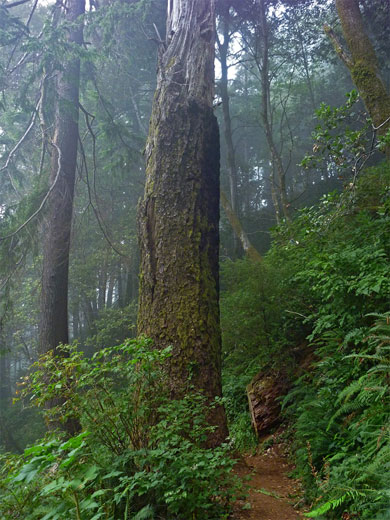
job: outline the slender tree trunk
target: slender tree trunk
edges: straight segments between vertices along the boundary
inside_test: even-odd
[[[0,410],[3,406],[5,407],[11,404],[11,390],[10,367],[9,354],[2,348],[3,346],[1,339],[2,332],[0,329]]]
[[[113,297],[115,282],[115,278],[113,274],[111,274],[109,278],[107,294],[107,300],[106,302],[107,308],[111,308],[113,301]]]
[[[125,275],[123,267],[121,262],[119,262],[118,265],[117,273],[118,281],[118,306],[122,309],[125,305],[125,291],[126,287],[125,282]]]
[[[12,396],[10,366],[10,356],[5,347],[5,340],[3,326],[3,316],[0,320],[0,445],[2,445],[6,451],[21,453],[23,451],[15,439],[9,426],[7,420],[7,415],[6,413],[12,405],[11,394]]]
[[[378,62],[374,48],[365,30],[362,16],[357,0],[336,0],[336,6],[347,46],[349,52],[346,52],[331,29],[325,25],[325,30],[332,41],[339,56],[349,68],[352,79],[360,93],[369,114],[372,119],[374,127],[378,128],[378,135],[384,135],[390,127],[390,96],[380,76]]]
[[[273,137],[272,121],[270,112],[271,100],[269,68],[269,28],[267,22],[265,0],[259,0],[259,12],[260,28],[262,36],[263,50],[262,62],[260,67],[262,94],[262,111],[261,115],[264,129],[270,153],[272,166],[271,185],[271,190],[273,202],[275,207],[276,218],[280,223],[279,202],[286,220],[290,221],[289,206],[286,189],[286,173],[280,152],[278,150]]]
[[[69,58],[57,76],[57,93],[52,163],[50,182],[54,187],[48,202],[44,232],[42,289],[41,298],[40,342],[39,347],[41,354],[56,349],[60,343],[69,343],[68,328],[68,280],[70,239],[72,219],[78,136],[78,117],[80,62],[75,56]],[[84,0],[67,0],[64,10],[64,16],[67,22],[73,24],[69,30],[68,43],[81,45],[83,34],[81,17],[85,8]],[[70,421],[64,427],[71,434],[79,426]]]
[[[309,62],[302,35],[299,25],[297,23],[297,36],[301,49],[301,53],[304,70],[310,98],[311,103],[313,111],[317,108],[317,105],[311,77],[310,70]]]
[[[230,22],[229,3],[223,3],[221,7],[221,20],[223,40],[222,42],[218,39],[218,45],[221,68],[220,93],[221,93],[223,115],[224,127],[224,135],[227,152],[227,160],[230,195],[230,202],[233,213],[238,217],[238,199],[237,188],[238,184],[237,175],[237,170],[234,146],[233,142],[230,109],[230,103],[228,89],[228,68],[227,59],[230,37],[229,38]],[[234,235],[234,253],[237,257],[239,253],[239,249],[236,235]]]
[[[139,230],[141,262],[138,332],[154,339],[157,348],[173,345],[173,353],[169,367],[172,398],[181,397],[193,385],[204,392],[209,400],[221,395],[221,364],[220,355],[221,343],[218,300],[219,198],[219,136],[217,122],[212,110],[214,79],[215,0],[168,0],[167,41],[159,56],[157,88],[153,106],[147,149],[146,184],[144,198],[139,207]],[[227,430],[223,407],[217,407],[208,420],[218,427],[209,441],[210,445],[216,445],[226,438]]]
[[[79,337],[80,333],[79,331],[80,327],[79,304],[79,300],[77,299],[74,304],[73,306],[72,313],[72,323],[73,339],[75,339]]]
[[[104,264],[100,272],[99,273],[98,286],[99,284],[98,291],[98,304],[97,302],[98,313],[102,312],[104,310],[106,302],[107,279],[107,262],[104,262]]]
[[[57,77],[57,94],[53,156],[50,183],[55,185],[48,202],[44,239],[40,334],[40,349],[42,353],[55,349],[61,343],[68,343],[68,280],[70,237],[72,218],[78,135],[78,115],[80,63],[78,58],[71,58]],[[68,0],[65,17],[68,22],[75,22],[84,12],[84,0]],[[82,44],[82,23],[73,27],[69,32],[68,42]]]

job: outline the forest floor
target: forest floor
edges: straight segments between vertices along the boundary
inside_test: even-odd
[[[246,500],[239,501],[236,505],[233,517],[234,520],[296,520],[305,518],[295,507],[300,501],[302,493],[299,481],[292,479],[287,476],[293,469],[287,458],[283,444],[275,444],[255,455],[248,455],[238,462],[235,468],[235,473],[241,478],[251,477],[248,482],[249,488],[249,495]]]

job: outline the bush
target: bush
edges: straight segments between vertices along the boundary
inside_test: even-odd
[[[32,393],[34,403],[41,406],[46,402],[61,397],[59,405],[49,411],[48,420],[56,423],[74,418],[81,422],[84,430],[78,435],[69,439],[52,434],[41,442],[27,449],[22,457],[3,460],[0,490],[1,503],[0,508],[1,518],[12,519],[67,520],[72,517],[79,520],[168,518],[221,519],[227,517],[230,502],[239,486],[230,473],[234,464],[226,444],[214,450],[205,448],[205,441],[212,428],[207,423],[205,414],[210,412],[203,396],[194,392],[180,400],[172,401],[167,399],[163,366],[170,350],[156,351],[147,340],[130,340],[118,347],[105,349],[88,359],[74,347],[63,347],[68,357],[48,354],[41,359],[29,381],[25,381],[24,395]]]

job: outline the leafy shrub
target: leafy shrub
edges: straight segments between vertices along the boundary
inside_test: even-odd
[[[40,406],[57,398],[58,405],[48,412],[48,420],[56,423],[76,417],[83,426],[83,432],[69,440],[53,434],[25,451],[22,457],[3,460],[0,494],[1,499],[0,512],[4,519],[67,520],[74,517],[79,520],[164,518],[223,519],[227,514],[229,504],[239,486],[230,473],[234,463],[227,444],[213,450],[205,448],[205,440],[213,428],[207,424],[206,413],[210,412],[203,396],[194,392],[180,400],[172,401],[167,399],[163,366],[170,350],[156,351],[147,340],[128,340],[121,346],[102,350],[89,359],[74,347],[63,347],[68,357],[48,354],[41,359],[26,386],[25,395],[32,393],[32,400]]]
[[[101,312],[98,319],[93,324],[95,332],[93,336],[87,338],[85,342],[87,346],[94,349],[94,351],[109,346],[115,346],[119,345],[129,337],[129,331],[131,330],[135,331],[135,327],[137,311],[137,306],[135,303],[131,303],[125,307],[113,308],[108,308]]]

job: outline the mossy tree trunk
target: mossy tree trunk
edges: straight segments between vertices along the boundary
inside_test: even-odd
[[[209,400],[221,395],[221,344],[218,297],[219,201],[219,133],[216,119],[213,113],[215,20],[215,0],[168,0],[167,41],[161,44],[158,67],[158,82],[153,106],[146,153],[147,158],[145,194],[138,210],[141,263],[138,332],[154,339],[157,349],[172,345],[173,351],[169,368],[171,397],[175,398],[183,395],[191,385],[204,392]],[[226,437],[226,421],[223,408],[219,407],[210,414],[210,420],[217,428],[209,443],[216,445]]]
[[[365,30],[362,15],[359,6],[358,0],[336,0],[336,6],[348,52],[345,51],[329,27],[324,28],[331,39],[338,54],[350,70],[351,76],[363,100],[374,125],[378,130],[378,135],[383,135],[390,127],[390,96],[380,76],[378,61],[373,45]]]

